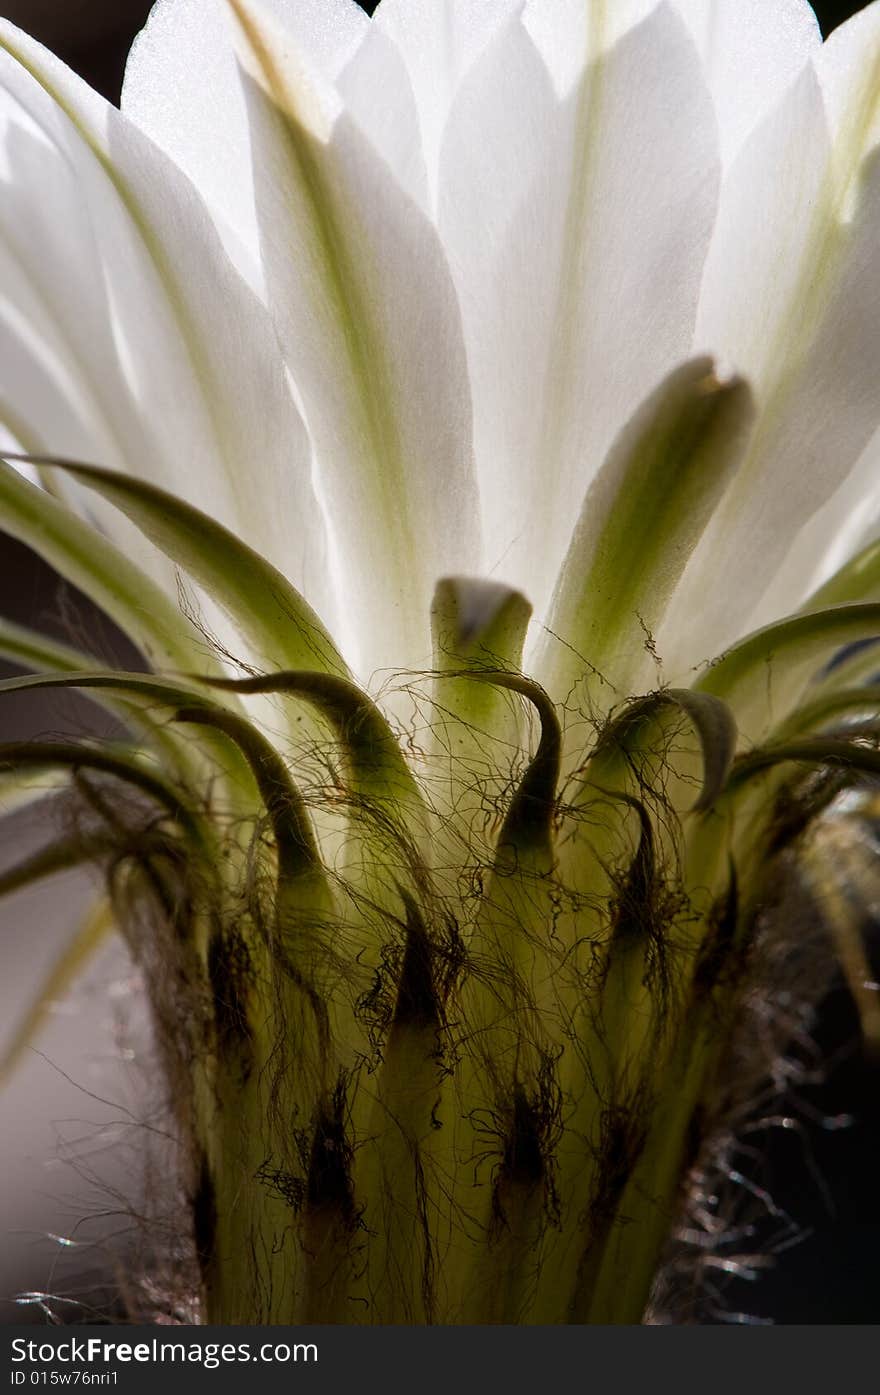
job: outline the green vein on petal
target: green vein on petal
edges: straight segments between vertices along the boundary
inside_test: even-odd
[[[301,595],[275,567],[210,516],[152,484],[123,474],[75,462],[43,457],[37,462],[45,469],[61,469],[118,508],[161,552],[185,569],[224,608],[267,667],[314,668],[345,673],[345,665],[319,619]]]
[[[639,410],[613,446],[587,496],[557,585],[539,669],[553,695],[562,700],[589,671],[624,695],[640,689],[652,658],[645,651],[661,623],[667,602],[737,466],[754,415],[750,388],[740,379],[720,382],[709,359],[702,357],[675,370]]]
[[[374,315],[363,299],[344,228],[340,227],[337,209],[313,147],[315,138],[327,137],[324,114],[309,105],[309,94],[294,94],[278,64],[260,24],[241,0],[226,0],[241,30],[259,84],[276,108],[284,127],[284,134],[296,180],[310,214],[324,292],[329,299],[356,387],[361,434],[377,467],[371,483],[379,494],[379,517],[394,520],[394,543],[389,539],[389,565],[400,569],[402,559],[419,556],[411,522],[402,505],[407,496],[405,465],[392,405],[394,399],[385,349],[374,327]]]
[[[339,93],[298,52],[296,44],[263,7],[245,0],[228,0],[249,106],[263,262],[283,354],[303,400],[325,500],[330,511],[350,589],[346,609],[365,672],[427,661],[427,608],[442,554],[452,566],[471,566],[477,553],[479,523],[472,455],[469,381],[458,306],[446,257],[436,229],[398,185],[393,174],[340,103]],[[418,314],[413,318],[409,284],[419,285]]]
[[[211,375],[206,362],[205,352],[189,316],[186,312],[173,269],[161,241],[155,234],[145,214],[125,180],[121,171],[76,109],[73,103],[64,96],[49,76],[40,70],[36,63],[0,34],[0,46],[27,72],[65,116],[103,170],[126,212],[159,278],[179,329],[197,380],[202,390],[220,442],[224,436],[216,398],[210,387]]]
[[[797,569],[783,566],[791,537],[831,499],[867,446],[877,425],[873,367],[877,350],[876,299],[866,286],[866,266],[875,242],[878,164],[866,141],[880,101],[878,54],[873,38],[863,43],[837,84],[827,84],[838,37],[820,48],[759,131],[755,131],[730,171],[704,276],[696,331],[699,342],[716,344],[750,375],[760,408],[756,429],[741,468],[690,570],[693,591],[706,597],[688,629],[687,602],[673,611],[666,641],[681,667],[731,641],[751,613],[767,617],[785,610],[802,591]],[[785,258],[776,255],[766,234],[768,219],[787,231]],[[826,405],[843,382],[847,388],[847,410],[829,412]],[[719,572],[731,578],[730,591],[713,587]],[[776,602],[774,575],[779,571],[783,589]]]

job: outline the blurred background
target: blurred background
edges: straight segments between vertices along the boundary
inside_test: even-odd
[[[141,1265],[151,1230],[141,1225],[145,1162],[158,1156],[150,1136],[149,1041],[133,971],[120,947],[109,946],[78,984],[71,1002],[57,1006],[0,1096],[0,1322],[84,1321],[123,1314],[129,1273]],[[758,1116],[734,1163],[751,1198],[752,1250],[778,1250],[774,1266],[749,1282],[719,1270],[720,1304],[708,1297],[701,1310],[703,1321],[745,1314],[760,1321],[874,1323],[880,1316],[876,1255],[880,1252],[880,1111],[877,1106],[880,1073],[863,1058],[848,996],[832,981],[802,1074],[785,1105],[797,1128],[765,1127]],[[118,100],[127,50],[150,10],[149,0],[0,0],[0,13],[44,42],[112,101]],[[95,891],[87,876],[65,876],[6,900],[0,916],[0,1050],[10,1040],[27,1004],[38,990],[72,917],[85,914]],[[82,627],[93,638],[98,627],[108,659],[119,650],[111,627],[25,548],[0,532],[0,613],[66,639]],[[85,701],[29,696],[3,702],[2,740],[97,729],[94,710]],[[0,852],[3,867],[46,837],[40,809],[17,819]],[[814,6],[825,33],[863,6],[842,0],[816,0]],[[811,1068],[818,1057],[828,1064],[817,1076]]]

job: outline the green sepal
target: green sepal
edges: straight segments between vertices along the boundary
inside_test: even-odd
[[[47,773],[30,771],[22,773],[13,773],[6,771],[0,775],[0,820],[10,817],[39,802],[55,798],[68,787],[67,779],[52,779],[47,782]]]
[[[815,824],[800,850],[799,874],[812,895],[814,902],[831,937],[840,967],[858,1014],[864,1047],[875,1063],[880,1059],[880,1001],[869,952],[870,929],[875,923],[875,908],[879,889],[876,844],[859,826],[862,820],[870,824],[873,812],[867,801],[864,807],[842,818],[825,820]]]
[[[706,669],[694,685],[694,691],[723,698],[737,714],[738,725],[746,738],[755,742],[763,741],[773,726],[794,711],[809,683],[838,650],[851,643],[880,637],[880,604],[858,604],[799,614],[750,634]]]
[[[25,686],[40,686],[39,676],[47,674],[73,674],[92,671],[96,657],[0,618],[0,655],[20,665],[38,671],[33,683]],[[131,701],[112,689],[98,690],[93,688],[89,697],[129,728],[134,726],[143,733],[147,742],[161,755],[167,756],[172,767],[191,780],[211,775],[210,771],[200,770],[194,758],[191,745],[185,746],[163,720],[159,722],[152,720],[147,705],[142,701]]]
[[[456,676],[463,668],[482,668],[520,670],[526,633],[532,611],[531,605],[521,593],[501,583],[470,577],[446,577],[437,582],[431,609],[431,620],[434,650],[434,668],[436,676]]]
[[[677,368],[640,407],[611,448],[587,494],[554,594],[539,668],[552,695],[562,701],[586,675],[622,696],[644,687],[645,647],[632,641],[641,624],[647,638],[658,632],[668,603],[741,458],[755,414],[751,393],[744,380],[719,381],[710,358],[698,358]]]
[[[728,789],[734,794],[743,783],[783,763],[795,763],[816,766],[838,766],[871,776],[880,776],[880,750],[858,744],[854,741],[820,737],[804,739],[761,748],[739,758],[731,774]]]
[[[438,742],[458,760],[480,771],[489,762],[498,762],[500,750],[508,743],[516,743],[520,735],[516,709],[497,687],[478,688],[461,680],[464,670],[521,671],[524,644],[531,615],[531,606],[522,594],[504,585],[480,578],[448,577],[437,582],[431,608],[433,656],[432,697]]]
[[[831,691],[796,708],[789,718],[771,733],[769,744],[773,745],[821,727],[837,718],[851,714],[871,712],[872,716],[856,728],[848,722],[845,731],[847,735],[868,734],[880,724],[880,687],[875,686],[847,687]]]
[[[2,617],[0,621],[0,656],[25,668],[62,672],[89,669],[96,657]]]
[[[811,595],[803,608],[807,613],[838,606],[876,600],[880,594],[880,540],[875,540],[850,559],[820,587]]]
[[[630,702],[602,733],[587,763],[585,779],[593,785],[611,783],[615,769],[622,761],[649,747],[651,734],[657,729],[658,719],[668,707],[678,708],[690,721],[699,739],[703,766],[703,776],[700,794],[691,811],[706,812],[722,792],[733,763],[737,741],[737,723],[729,704],[712,695],[685,689],[667,689]]]
[[[0,462],[0,528],[28,545],[115,621],[155,668],[189,670],[196,668],[220,674],[220,666],[205,654],[204,638],[169,599],[163,590],[93,526],[89,525],[45,491],[28,482],[4,460]],[[5,460],[24,458],[6,454]]]
[[[227,736],[240,748],[249,764],[270,820],[278,854],[278,883],[279,911],[290,894],[301,895],[304,881],[324,890],[326,886],[324,871],[305,801],[290,776],[283,759],[257,728],[242,718],[213,704],[192,702],[178,707],[174,715],[176,721],[206,726]]]
[[[63,471],[119,509],[160,551],[187,571],[221,605],[254,649],[261,662],[274,669],[280,663],[293,668],[314,668],[344,674],[347,668],[315,612],[281,572],[212,517],[151,483],[116,472],[53,457],[9,457]]]
[[[370,698],[354,683],[338,675],[309,671],[284,671],[270,675],[245,679],[207,679],[210,688],[245,694],[283,693],[300,699],[314,706],[328,721],[334,730],[346,760],[353,794],[381,808],[397,823],[402,813],[413,813],[424,808],[421,793],[388,722]]]
[[[22,691],[57,688],[83,690],[100,701],[106,693],[110,695],[109,707],[127,719],[134,713],[135,720],[150,733],[162,737],[162,724],[149,719],[150,707],[160,704],[165,708],[206,702],[199,688],[173,684],[156,675],[115,671],[77,671],[73,672],[27,675],[0,681],[0,694]],[[208,741],[209,751],[218,761],[215,771],[208,773],[222,776],[234,790],[238,800],[247,802],[254,792],[248,766],[244,763],[235,747],[226,742]],[[180,743],[174,742],[175,762],[181,751]],[[183,763],[186,774],[192,774],[191,761]],[[205,772],[197,771],[199,778]]]
[[[227,769],[237,750],[243,756],[268,813],[276,840],[279,860],[279,888],[291,886],[305,877],[315,877],[323,882],[323,869],[305,803],[293,782],[280,755],[253,723],[207,699],[196,687],[169,682],[151,675],[128,673],[78,673],[65,675],[27,676],[0,683],[0,692],[32,688],[65,687],[108,689],[159,703],[169,709],[173,720],[202,726],[228,739],[219,744],[219,756]]]
[[[543,855],[552,863],[553,829],[562,752],[562,728],[553,702],[540,684],[520,674],[487,669],[483,670],[462,670],[455,676],[512,692],[527,699],[537,711],[541,726],[541,735],[537,749],[530,761],[509,805],[498,841],[498,863],[516,859],[524,853]]]
[[[178,825],[190,844],[210,866],[215,858],[213,829],[204,817],[189,805],[189,796],[155,770],[146,766],[133,748],[106,743],[99,747],[83,742],[41,740],[0,743],[0,774],[3,770],[64,768],[74,771],[85,769],[109,775],[137,789],[160,805]]]

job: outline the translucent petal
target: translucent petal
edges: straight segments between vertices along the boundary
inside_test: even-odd
[[[739,464],[754,420],[750,391],[741,380],[720,382],[709,359],[697,359],[674,371],[638,410],[619,436],[587,494],[554,594],[547,634],[542,640],[537,670],[555,698],[563,701],[584,678],[589,692],[605,704],[654,687],[658,677],[652,638],[688,559]]]
[[[402,55],[391,37],[378,24],[374,24],[338,80],[337,87],[348,112],[393,171],[399,183],[419,205],[427,209],[431,200],[415,92]]]
[[[309,442],[291,395],[269,317],[223,253],[209,216],[189,183],[147,139],[46,51],[6,23],[0,29],[0,120],[3,130],[1,173],[9,185],[0,204],[0,254],[15,273],[3,282],[5,332],[18,342],[11,368],[21,380],[23,356],[44,362],[24,394],[8,404],[19,423],[45,450],[67,452],[75,448],[92,461],[149,477],[202,504],[307,589],[325,610],[330,607],[322,520],[310,483]],[[0,379],[0,401],[5,405],[16,385]],[[75,440],[68,430],[71,415],[79,423]],[[150,551],[143,549],[139,560],[150,566]],[[131,544],[131,529],[119,535]]]
[[[454,0],[382,0],[374,12],[373,28],[392,40],[403,59],[412,84],[425,169],[432,203],[436,197],[437,172],[443,135],[453,100],[464,77],[505,21],[522,10],[523,0]],[[372,100],[383,100],[381,93],[373,91]],[[356,67],[362,59],[359,53],[351,66]]]
[[[822,44],[817,18],[807,0],[687,0],[674,0],[675,7],[685,20],[703,59],[718,121],[721,153],[724,164],[729,164],[757,124],[779,100],[783,92]]]
[[[194,624],[184,616],[170,598],[118,548],[42,489],[26,481],[5,462],[0,462],[0,517],[4,531],[26,543],[106,612],[157,667],[212,672],[220,671]]]
[[[319,485],[334,531],[347,602],[348,637],[364,675],[380,666],[430,665],[429,612],[434,580],[446,570],[475,570],[478,524],[471,460],[469,385],[454,290],[437,234],[400,187],[307,57],[259,6],[233,0],[240,23],[240,53],[246,73],[264,261],[282,347],[300,393],[316,452]]]
[[[253,259],[259,254],[246,109],[232,46],[226,0],[158,0],[129,54],[122,96],[122,111],[187,173],[211,207],[230,228]],[[331,81],[335,78],[369,30],[368,19],[353,0],[266,0],[267,9],[293,34]]]
[[[835,494],[855,466],[880,423],[875,371],[880,351],[880,281],[876,253],[876,229],[880,212],[880,160],[874,147],[880,91],[880,10],[873,8],[856,44],[829,44],[746,145],[727,177],[702,294],[696,341],[727,356],[754,386],[759,415],[748,458],[691,564],[658,645],[673,674],[720,651],[740,633],[799,606],[813,583],[822,543],[812,529],[813,552],[793,544],[800,530]]]
[[[549,71],[533,39],[516,18],[504,27],[472,68],[453,107],[443,148],[438,220],[460,294],[474,395],[476,448],[484,534],[484,572],[523,590],[543,615],[586,490],[622,423],[664,374],[687,356],[705,254],[715,213],[717,157],[714,121],[696,50],[681,20],[664,4],[627,27],[643,6],[615,8],[610,49],[597,41],[581,47],[579,74],[559,96],[560,74]],[[545,49],[553,37],[560,63],[577,53],[582,23],[557,24],[541,5],[525,12],[546,25]]]
[[[581,79],[585,53],[593,59],[610,50],[620,39],[659,7],[661,0],[585,0],[529,0],[523,10],[523,22],[552,75],[555,89],[560,96],[566,96]]]

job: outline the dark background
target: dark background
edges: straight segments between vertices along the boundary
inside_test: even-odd
[[[737,1311],[785,1322],[875,1323],[880,1315],[880,1284],[876,1278],[880,1248],[880,1113],[876,1105],[880,1073],[863,1059],[858,1042],[858,1030],[845,992],[832,985],[815,1037],[821,1053],[831,1064],[822,1083],[800,1085],[788,1107],[804,1130],[757,1129],[735,1162],[755,1192],[753,1249],[782,1245],[774,1268],[749,1284],[721,1273],[716,1278],[729,1319]],[[150,0],[0,0],[0,13],[38,37],[112,100],[118,97],[128,45],[150,10]],[[67,637],[71,598],[50,571],[24,547],[0,534],[0,613]],[[25,1245],[0,1272],[0,1316],[19,1322],[25,1314],[3,1302],[11,1296],[6,1284],[31,1287],[45,1274],[47,1261]],[[6,736],[30,735],[46,715],[24,707],[3,709]],[[832,0],[813,4],[825,33],[863,6]],[[822,1121],[851,1114],[852,1125],[844,1130],[827,1128]],[[83,601],[71,599],[87,623],[95,623]],[[703,1320],[712,1320],[716,1312],[711,1305],[702,1309]],[[9,943],[3,946],[6,974],[10,973]],[[787,1245],[793,1231],[802,1233],[797,1244]],[[12,947],[12,974],[20,956]]]
[[[133,35],[142,25],[151,7],[151,0],[0,0],[0,13],[43,41],[107,95],[114,96],[119,90],[128,46]],[[825,33],[863,6],[850,0],[814,0],[813,6]],[[375,0],[362,0],[362,7],[370,14],[375,7]]]

